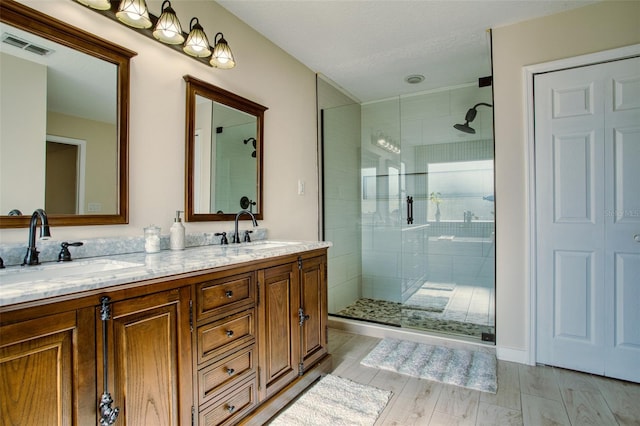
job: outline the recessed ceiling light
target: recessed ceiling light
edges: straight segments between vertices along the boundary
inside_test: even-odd
[[[422,82],[425,80],[425,76],[423,75],[419,75],[415,74],[417,75],[410,75],[406,77],[405,76],[405,81],[410,84],[417,84]]]

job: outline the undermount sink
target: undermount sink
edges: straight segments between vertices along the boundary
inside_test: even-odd
[[[0,271],[0,284],[8,285],[9,284],[26,283],[44,280],[53,280],[69,278],[80,275],[85,275],[137,267],[143,266],[145,264],[104,259],[77,261],[34,266],[19,266],[5,269]]]
[[[270,249],[288,246],[294,245],[300,243],[294,242],[272,241],[266,241],[264,242],[259,241],[251,243],[246,245],[242,244],[237,246],[238,248],[248,250],[259,250]]]

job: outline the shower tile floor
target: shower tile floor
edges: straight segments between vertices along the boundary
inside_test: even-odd
[[[495,334],[494,319],[494,290],[486,287],[458,285],[450,291],[442,294],[449,294],[449,301],[441,312],[431,309],[425,309],[415,306],[410,306],[395,302],[365,298],[361,298],[335,314],[336,316],[363,320],[390,325],[464,336],[481,339],[483,333]]]

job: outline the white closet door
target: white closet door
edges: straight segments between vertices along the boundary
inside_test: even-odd
[[[625,60],[543,74],[535,77],[537,276],[537,362],[631,380],[640,381],[640,244],[633,237],[640,232],[640,58]]]
[[[605,303],[610,308],[608,322],[610,326],[606,335],[605,375],[640,382],[640,58],[636,58],[607,64],[606,94],[605,151],[606,164],[605,185],[608,189],[605,194],[605,227],[606,269],[605,280],[607,287]]]

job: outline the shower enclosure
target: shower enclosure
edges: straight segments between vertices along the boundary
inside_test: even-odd
[[[442,89],[365,104],[346,103],[322,109],[321,120],[323,167],[323,218],[324,238],[335,243],[329,253],[329,310],[332,315],[400,327],[465,336],[494,342],[495,210],[493,159],[493,118],[491,87],[479,87],[475,84]]]

